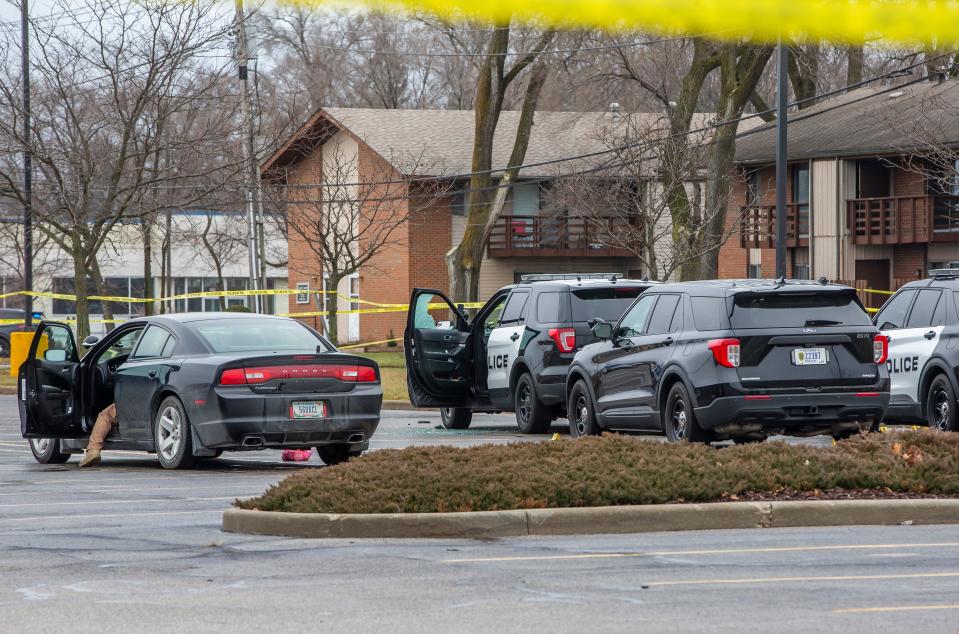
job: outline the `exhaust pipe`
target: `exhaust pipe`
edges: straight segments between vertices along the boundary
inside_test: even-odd
[[[348,443],[353,444],[360,443],[364,441],[365,437],[363,433],[354,433],[349,436],[347,440]]]
[[[262,436],[245,436],[242,441],[242,447],[262,447],[264,444],[264,440]]]

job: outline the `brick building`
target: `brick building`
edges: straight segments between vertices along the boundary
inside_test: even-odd
[[[927,81],[909,86],[860,88],[791,115],[788,132],[787,237],[787,274],[793,277],[844,280],[873,288],[894,290],[907,281],[923,277],[933,268],[959,267],[959,152],[959,111],[953,107],[959,95],[959,81]],[[749,131],[737,142],[737,170],[728,205],[728,223],[740,225],[720,253],[720,277],[772,277],[775,273],[775,128],[773,124]],[[883,298],[873,294],[866,299],[874,305]]]
[[[465,203],[468,180],[456,176],[470,173],[474,123],[473,111],[400,110],[321,108],[262,165],[265,180],[290,185],[318,200],[329,195],[334,172],[342,187],[358,183],[382,182],[394,204],[392,214],[410,213],[410,221],[397,229],[396,240],[352,277],[340,284],[338,310],[369,306],[348,301],[351,296],[378,303],[406,303],[414,286],[447,289],[448,279],[444,256],[460,239],[465,229]],[[565,170],[575,170],[585,162],[549,163],[563,158],[603,151],[606,134],[624,115],[615,112],[573,113],[537,112],[525,163],[546,165],[524,168],[520,179],[512,187],[504,212],[497,222],[487,246],[480,277],[480,295],[484,298],[527,273],[610,272],[642,276],[639,261],[626,250],[612,248],[591,237],[587,223],[571,214],[561,218],[541,214],[551,178]],[[341,315],[337,323],[341,341],[372,341],[401,335],[405,324],[404,313]],[[298,236],[289,232],[289,288],[324,289],[323,264]],[[494,143],[493,166],[506,165],[511,149],[520,113],[503,111]],[[300,297],[290,301],[291,313],[318,311],[317,302]],[[332,156],[346,157],[347,169],[334,169],[329,166]],[[659,114],[629,116],[648,119],[650,125],[663,120]],[[367,215],[392,213],[370,204]],[[325,208],[320,204],[311,213],[322,216]],[[442,195],[436,195],[435,183],[443,183]],[[323,320],[307,318],[321,328]]]

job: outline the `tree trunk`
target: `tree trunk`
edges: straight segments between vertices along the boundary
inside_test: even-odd
[[[82,342],[90,333],[89,311],[87,279],[86,260],[80,237],[75,235],[72,239],[72,254],[74,265],[75,296],[76,328],[78,340]]]
[[[850,85],[859,83],[863,81],[864,49],[862,45],[857,46],[852,46],[846,49],[847,55],[847,79],[846,84]]]
[[[111,295],[106,285],[96,258],[94,255],[91,259],[92,263],[89,268],[98,295],[105,296]],[[104,300],[100,300],[105,329],[108,333],[116,327],[113,321],[115,316],[111,302]]]
[[[144,298],[148,300],[155,298],[152,274],[152,219],[144,219],[143,231],[144,265],[143,269],[144,281]],[[144,315],[150,316],[154,314],[154,305],[152,301],[148,301],[144,303]]]
[[[791,47],[789,53],[788,72],[799,110],[803,110],[816,104],[815,97],[817,93],[820,48],[818,44],[810,44],[808,45]]]

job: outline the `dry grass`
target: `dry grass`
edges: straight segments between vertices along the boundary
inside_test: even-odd
[[[271,487],[263,496],[237,504],[243,508],[298,512],[364,513],[470,511],[552,507],[572,507],[732,500],[757,494],[875,491],[916,495],[959,495],[959,435],[921,431],[861,436],[824,448],[778,442],[718,448],[700,445],[655,443],[618,435],[572,440],[465,448],[425,447],[378,451],[334,467],[300,472]]]
[[[380,367],[385,400],[409,400],[406,382],[406,370],[404,353],[401,349],[395,352],[382,352],[358,353],[359,355],[376,360]]]

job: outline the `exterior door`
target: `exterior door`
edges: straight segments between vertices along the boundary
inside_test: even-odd
[[[878,314],[877,323],[885,334],[890,337],[887,365],[890,376],[892,399],[906,397],[915,404],[919,402],[919,384],[922,371],[935,349],[945,325],[946,297],[940,289],[922,289],[918,291],[910,289],[898,294],[890,300],[889,305]],[[916,295],[903,328],[890,328],[899,313],[900,305],[892,302],[910,301],[909,295]]]
[[[466,319],[440,290],[416,288],[412,293],[404,337],[404,343],[408,374],[408,387],[411,403],[417,407],[469,407],[472,403],[473,357],[468,342],[470,333]]]
[[[501,313],[499,322],[490,335],[487,345],[487,385],[492,398],[503,398],[508,393],[511,369],[518,355],[524,333],[530,293],[526,290],[511,292]]]
[[[877,259],[875,260],[856,260],[855,267],[855,279],[865,281],[868,288],[879,290],[888,290],[890,283],[890,264],[888,259]],[[889,297],[878,293],[865,293],[865,304],[867,308],[880,308]]]
[[[355,273],[349,277],[350,302],[349,307],[350,310],[358,310],[360,306],[357,301],[359,297],[359,274]],[[360,337],[360,313],[350,313],[348,320],[348,341],[353,342],[359,341]]]
[[[152,416],[151,405],[159,387],[165,380],[170,358],[177,340],[165,329],[156,325],[150,325],[138,339],[136,347],[130,356],[116,371],[115,398],[119,425],[124,439],[137,440],[150,440],[152,436]]]
[[[77,376],[79,364],[79,357],[73,333],[66,324],[54,322],[40,322],[33,338],[27,359],[19,369],[18,398],[21,420],[21,432],[24,437],[64,438],[82,436],[81,420],[82,406]]]

